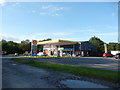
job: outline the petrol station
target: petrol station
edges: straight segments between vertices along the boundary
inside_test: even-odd
[[[43,54],[46,54],[48,56],[61,56],[59,57],[66,56],[75,56],[79,55],[84,56],[94,56],[92,55],[96,53],[96,47],[92,44],[87,41],[79,42],[72,41],[66,40],[57,40],[43,41],[37,42],[37,40],[33,40],[31,46],[32,56],[37,56],[37,47],[38,45],[42,45],[43,47]]]
[[[73,45],[77,44],[77,42],[65,40],[53,40],[49,41],[37,42],[37,45],[44,45],[43,48],[43,53],[47,54],[49,56],[61,56],[61,57],[66,55],[73,56],[74,56],[75,48],[74,50],[75,46]]]

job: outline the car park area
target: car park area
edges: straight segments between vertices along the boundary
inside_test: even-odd
[[[117,53],[115,56],[116,59],[120,59],[120,53]]]

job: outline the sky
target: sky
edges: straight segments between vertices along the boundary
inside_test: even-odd
[[[41,40],[45,39],[50,38],[54,40],[59,39],[75,41],[88,41],[90,38],[95,36],[99,38],[103,41],[107,43],[112,42],[118,42],[118,3],[116,2],[7,2],[3,4],[5,5],[1,5],[0,8],[2,11],[0,15],[0,17],[2,20],[0,27],[1,30],[0,35],[1,38],[9,41],[10,40],[17,42],[19,42],[26,39],[33,40]]]

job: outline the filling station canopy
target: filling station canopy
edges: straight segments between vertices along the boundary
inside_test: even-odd
[[[47,44],[56,45],[65,45],[76,44],[78,43],[74,41],[62,40],[49,40],[51,41],[47,41],[37,42],[37,45],[43,45]]]

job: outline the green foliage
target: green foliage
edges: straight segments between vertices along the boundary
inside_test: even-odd
[[[8,54],[12,54],[17,53],[22,54],[26,52],[24,51],[26,51],[30,52],[31,50],[31,42],[27,39],[22,41],[20,42],[22,43],[17,43],[12,41],[8,41],[4,40],[0,41],[0,50],[3,51],[7,51]],[[39,45],[38,48],[39,51],[42,51],[43,49],[43,45]],[[41,40],[44,41],[48,41],[52,39],[49,38],[47,39]]]
[[[30,51],[31,44],[30,44],[29,40],[21,41],[21,43],[18,43],[11,41],[2,40],[0,43],[1,46],[2,44],[2,51],[8,51],[6,52],[10,54],[19,53],[24,53],[26,51]]]
[[[46,38],[48,39],[41,40],[38,42],[49,41],[53,39],[50,38]]]
[[[120,51],[120,43],[110,43],[106,46],[108,46],[108,50],[109,52],[112,51]]]
[[[22,43],[17,43],[12,41],[8,41],[4,40],[0,41],[0,51],[6,51],[10,54],[18,53],[21,54],[25,52],[26,51],[30,52],[31,50],[31,42],[27,39],[22,41],[20,42]],[[91,43],[95,45],[96,47],[97,45],[97,52],[98,56],[101,56],[104,52],[104,42],[97,37],[93,36],[95,37],[91,37],[89,41]],[[109,53],[111,51],[120,51],[120,43],[110,43],[107,45]],[[43,50],[43,45],[38,45],[37,50],[42,52]],[[41,42],[44,41],[48,41],[53,39],[49,38],[47,39],[41,40]]]
[[[102,70],[104,69],[91,68],[80,66],[67,65],[63,64],[59,64],[51,63],[36,61],[24,59],[20,59],[16,58],[15,60],[15,58],[11,60],[15,61],[25,64],[41,68],[43,68],[56,71],[67,73],[69,73],[80,76],[84,76],[92,78],[100,79],[105,80],[107,80],[111,82],[118,83],[118,71]]]
[[[37,48],[38,52],[42,52],[43,50],[43,45],[38,45]]]
[[[2,41],[0,41],[0,51],[2,51]]]
[[[31,42],[27,39],[22,41],[20,41],[22,42],[18,44],[19,46],[20,51],[21,49],[21,53],[24,53],[26,51],[30,52],[31,50]]]
[[[97,46],[97,54],[98,56],[102,56],[102,55],[104,52],[104,42],[97,37],[93,36],[95,37],[91,37],[89,41],[91,43],[96,46]]]
[[[12,41],[8,41],[8,42],[5,40],[0,41],[3,43],[1,43],[2,47],[2,51],[7,51],[9,53],[15,53],[15,52],[18,48],[18,47],[17,43],[16,43]]]

